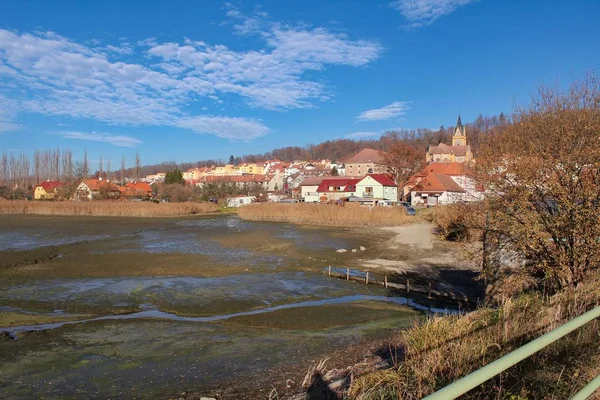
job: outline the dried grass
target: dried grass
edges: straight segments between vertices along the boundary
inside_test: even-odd
[[[346,205],[342,206],[318,204],[284,204],[270,203],[268,204],[257,204],[240,207],[238,211],[239,217],[245,220],[281,222],[308,225],[337,226],[394,226],[403,225],[415,222],[415,218],[407,215],[402,207],[375,207],[370,209],[366,207],[357,205]]]
[[[391,369],[372,373],[355,379],[349,393],[349,398],[365,400],[378,399],[419,399],[451,383],[536,338],[599,304],[600,277],[595,276],[578,289],[566,290],[548,299],[538,294],[527,294],[504,300],[497,309],[484,308],[464,316],[436,317],[420,323],[401,333],[399,340],[405,352],[405,359]],[[569,398],[592,379],[600,373],[599,323],[596,319],[468,393],[460,398],[469,399],[497,398],[506,399],[522,399],[533,398],[556,399]]]
[[[117,201],[98,201],[86,202],[64,201],[34,201],[16,200],[14,201],[0,201],[0,214],[25,214],[75,216],[105,216],[128,217],[165,217],[208,214],[218,212],[218,206],[211,203],[194,203],[190,202],[176,203],[131,202]]]

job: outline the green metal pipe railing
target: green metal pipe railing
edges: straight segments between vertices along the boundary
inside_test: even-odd
[[[460,379],[440,390],[424,398],[423,400],[450,400],[462,395],[521,361],[566,335],[598,317],[600,317],[600,305],[534,340],[472,373]],[[590,396],[600,385],[600,375],[587,385],[572,399],[579,400],[583,400]]]

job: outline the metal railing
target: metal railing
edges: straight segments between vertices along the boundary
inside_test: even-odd
[[[445,400],[454,399],[459,396],[464,394],[483,383],[509,368],[571,332],[600,316],[600,306],[599,306],[587,312],[504,356],[493,362],[458,380],[442,389],[424,398],[423,400]],[[600,387],[600,375],[594,379],[570,400],[582,400],[586,399],[596,390]]]
[[[362,198],[363,197],[367,198],[370,197],[372,198],[374,196],[373,192],[363,192]]]

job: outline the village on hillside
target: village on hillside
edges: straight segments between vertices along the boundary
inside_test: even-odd
[[[278,160],[193,168],[179,172],[179,184],[201,191],[219,186],[221,195],[210,195],[210,201],[224,200],[228,207],[237,207],[255,202],[355,203],[372,206],[392,206],[400,203],[406,206],[431,206],[481,200],[483,192],[476,186],[469,167],[474,162],[465,127],[459,116],[450,144],[441,143],[430,147],[423,156],[423,168],[404,181],[397,182],[388,164],[385,152],[368,148],[363,149],[353,156],[340,162],[324,160],[283,162]],[[96,177],[83,179],[66,195],[60,191],[65,182],[57,181],[43,181],[33,188],[33,199],[40,200],[66,199],[79,201],[105,199],[140,200],[155,200],[161,187],[169,183],[167,178],[169,170],[137,179],[132,179],[125,177],[121,180],[112,179],[108,173],[96,173]]]

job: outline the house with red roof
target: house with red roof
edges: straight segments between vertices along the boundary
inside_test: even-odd
[[[116,199],[121,196],[121,192],[115,184],[99,179],[85,179],[81,181],[76,190],[76,200],[90,200],[102,198],[112,199]]]
[[[388,200],[394,203],[398,201],[398,187],[395,181],[386,174],[369,174],[358,182],[356,186],[355,196],[369,199]]]
[[[47,200],[54,199],[57,193],[57,189],[63,184],[58,181],[45,181],[35,186],[34,191],[34,200]]]
[[[465,163],[452,162],[450,163],[432,163],[428,165],[421,171],[410,177],[408,181],[403,184],[403,193],[405,198],[415,205],[420,204],[424,205],[445,204],[461,201],[478,201],[483,199],[483,193],[477,186],[472,172]],[[423,189],[434,186],[436,190],[432,192]],[[460,192],[457,188],[461,188]]]
[[[153,196],[153,191],[151,187],[148,183],[144,182],[130,182],[125,185],[119,188],[120,192],[123,197],[134,198],[149,198]]]
[[[316,190],[319,202],[326,202],[344,199],[364,203],[369,203],[375,205],[382,201],[397,203],[397,186],[393,179],[384,174],[370,174],[363,178],[341,177],[328,177],[322,180]]]

